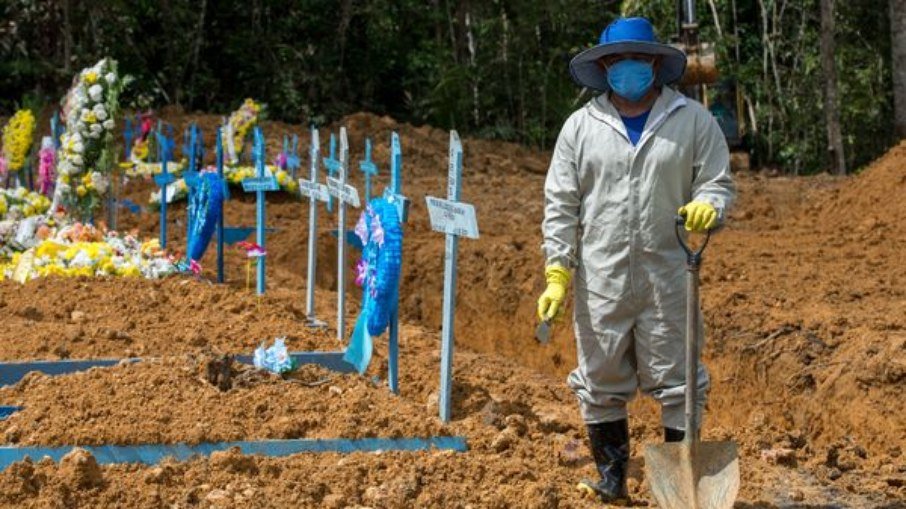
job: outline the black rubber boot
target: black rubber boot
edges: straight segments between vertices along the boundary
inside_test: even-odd
[[[629,500],[626,482],[626,472],[629,455],[629,434],[628,419],[618,421],[586,425],[589,436],[591,449],[601,480],[596,482],[588,480],[581,481],[578,487],[584,491],[595,494],[604,502],[611,503]]]
[[[685,436],[685,431],[673,428],[665,427],[664,430],[664,441],[669,443],[672,442],[681,442]]]

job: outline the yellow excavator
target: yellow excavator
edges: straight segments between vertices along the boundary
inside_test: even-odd
[[[699,41],[699,26],[696,17],[695,0],[676,0],[677,34],[673,44],[684,51],[688,57],[686,70],[678,88],[686,95],[703,103],[716,118],[723,131],[731,150],[731,163],[734,170],[749,170],[749,155],[743,144],[747,126],[745,121],[744,96],[741,88],[732,77],[720,77],[713,43]]]

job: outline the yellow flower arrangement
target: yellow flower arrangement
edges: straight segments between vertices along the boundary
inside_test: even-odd
[[[239,108],[231,114],[228,120],[228,130],[232,133],[232,137],[228,141],[227,153],[232,164],[238,163],[238,155],[241,153],[244,142],[252,127],[258,124],[259,119],[262,109],[262,104],[255,102],[252,98],[247,98]]]
[[[29,217],[46,213],[50,208],[51,204],[50,200],[45,196],[39,193],[29,191],[23,187],[12,189],[0,189],[0,219],[23,219]]]
[[[7,167],[10,172],[18,172],[23,168],[33,141],[33,137],[35,128],[35,120],[34,116],[30,110],[18,110],[3,129],[2,137],[3,139],[3,154],[7,163]]]
[[[12,278],[21,282],[38,277],[56,276],[69,277],[78,277],[109,276],[159,278],[175,273],[176,267],[165,251],[161,250],[155,240],[143,244],[131,235],[121,238],[112,232],[101,240],[67,240],[82,226],[77,223],[58,232],[57,238],[44,240],[25,252],[13,252],[9,257],[7,263],[0,263],[0,280]]]
[[[128,165],[122,164],[125,171],[125,175],[130,178],[147,177],[162,173],[162,167],[161,163],[140,162],[132,161]],[[176,175],[181,174],[186,167],[186,160],[182,160],[178,162],[170,161],[167,165],[167,172]]]

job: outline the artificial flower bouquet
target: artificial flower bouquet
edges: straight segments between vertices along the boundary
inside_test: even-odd
[[[30,110],[24,109],[16,112],[3,129],[2,134],[3,147],[2,154],[5,170],[12,174],[17,174],[25,166],[32,145],[35,128],[35,118]]]
[[[74,223],[55,230],[44,224],[34,236],[35,244],[25,251],[12,253],[6,263],[0,263],[0,279],[15,279],[21,282],[39,277],[54,276],[72,277],[81,276],[87,277],[100,276],[142,277],[156,279],[177,273],[176,261],[161,249],[157,240],[142,242],[134,235],[121,236],[115,231],[105,232],[92,226]]]
[[[162,173],[162,163],[158,162],[137,162],[133,161],[128,164],[123,165],[125,175],[130,178],[144,178],[148,179],[157,174]],[[187,165],[187,160],[169,161],[167,164],[167,172],[178,176],[183,172]]]
[[[39,193],[30,191],[25,186],[12,189],[4,189],[0,188],[0,220],[17,220],[43,214],[49,210],[51,203],[47,197]]]
[[[180,178],[167,185],[166,203],[169,204],[186,199],[188,195],[188,186],[184,178]],[[161,188],[155,191],[152,191],[149,200],[149,204],[152,209],[156,209],[160,206],[161,200]]]
[[[232,165],[238,164],[240,156],[242,152],[245,140],[253,127],[258,124],[263,108],[262,104],[258,103],[251,98],[247,98],[239,108],[231,114],[225,127],[225,135],[227,161]]]
[[[113,141],[115,124],[114,119],[119,111],[119,95],[126,82],[118,75],[116,61],[106,58],[93,66],[85,69],[75,78],[73,86],[64,98],[63,111],[66,127],[61,139],[55,200],[69,212],[84,220],[90,218],[101,202],[110,185],[109,175],[112,169],[114,157]]]

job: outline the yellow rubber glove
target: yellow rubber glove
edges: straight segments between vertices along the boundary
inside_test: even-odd
[[[699,201],[693,201],[678,209],[678,214],[685,217],[685,230],[700,233],[712,229],[717,225],[718,215],[716,209],[710,203]]]
[[[563,304],[571,277],[570,272],[563,266],[555,263],[546,267],[545,274],[547,284],[547,288],[538,300],[538,316],[541,321],[549,321],[558,317],[563,313]]]

